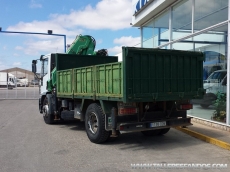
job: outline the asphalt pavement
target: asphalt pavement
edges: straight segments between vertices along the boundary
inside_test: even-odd
[[[202,141],[175,129],[171,129],[165,136],[146,137],[139,133],[122,134],[116,139],[103,144],[97,144],[91,143],[87,137],[85,130],[84,123],[79,121],[70,122],[54,125],[48,125],[44,123],[42,116],[38,111],[38,100],[0,100],[0,172],[7,172],[70,172],[114,172],[147,171],[171,171],[169,172],[185,171],[230,171],[230,155],[229,151],[208,143]],[[161,163],[182,164],[227,164],[227,168],[222,169],[208,168],[185,168],[179,169],[175,168],[147,169],[133,168],[133,164],[163,164]]]

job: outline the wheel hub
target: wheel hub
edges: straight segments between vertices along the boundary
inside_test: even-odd
[[[90,131],[94,134],[97,132],[98,128],[98,120],[96,114],[92,112],[89,117],[87,123],[88,123],[88,127]]]
[[[48,109],[49,109],[48,105],[44,105],[43,108],[43,116],[46,117],[48,116]]]

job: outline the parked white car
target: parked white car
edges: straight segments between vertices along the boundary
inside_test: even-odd
[[[18,78],[17,81],[17,86],[20,87],[26,87],[24,86],[28,87],[29,86],[28,79],[26,78]]]
[[[193,100],[194,103],[198,103],[204,108],[206,108],[213,104],[214,102],[217,98],[216,94],[219,92],[226,93],[227,77],[227,70],[216,70],[218,71],[214,71],[205,81],[204,79],[204,89],[206,89],[206,94],[205,94],[203,99],[197,100]]]
[[[217,92],[221,92],[226,93],[226,88],[227,74],[227,70],[219,70],[214,72],[207,78],[208,79],[204,81],[204,89],[206,89],[206,93],[211,93],[216,94]]]

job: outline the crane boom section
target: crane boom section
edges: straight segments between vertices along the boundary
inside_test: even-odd
[[[94,55],[95,53],[94,54],[95,45],[96,43],[94,38],[88,35],[83,35],[85,36],[80,35],[76,37],[76,38],[71,45],[69,49],[68,49],[66,54],[73,54],[90,55]]]

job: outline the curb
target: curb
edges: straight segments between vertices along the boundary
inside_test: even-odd
[[[201,119],[193,116],[189,116],[192,117],[191,122],[192,123],[196,123],[204,125],[210,127],[224,131],[226,131],[230,132],[230,126],[227,126],[219,122],[212,121]]]
[[[187,128],[176,127],[174,128],[185,133],[189,135],[199,139],[201,140],[212,144],[227,150],[230,150],[230,144],[226,142],[210,137],[197,132],[191,130]]]

